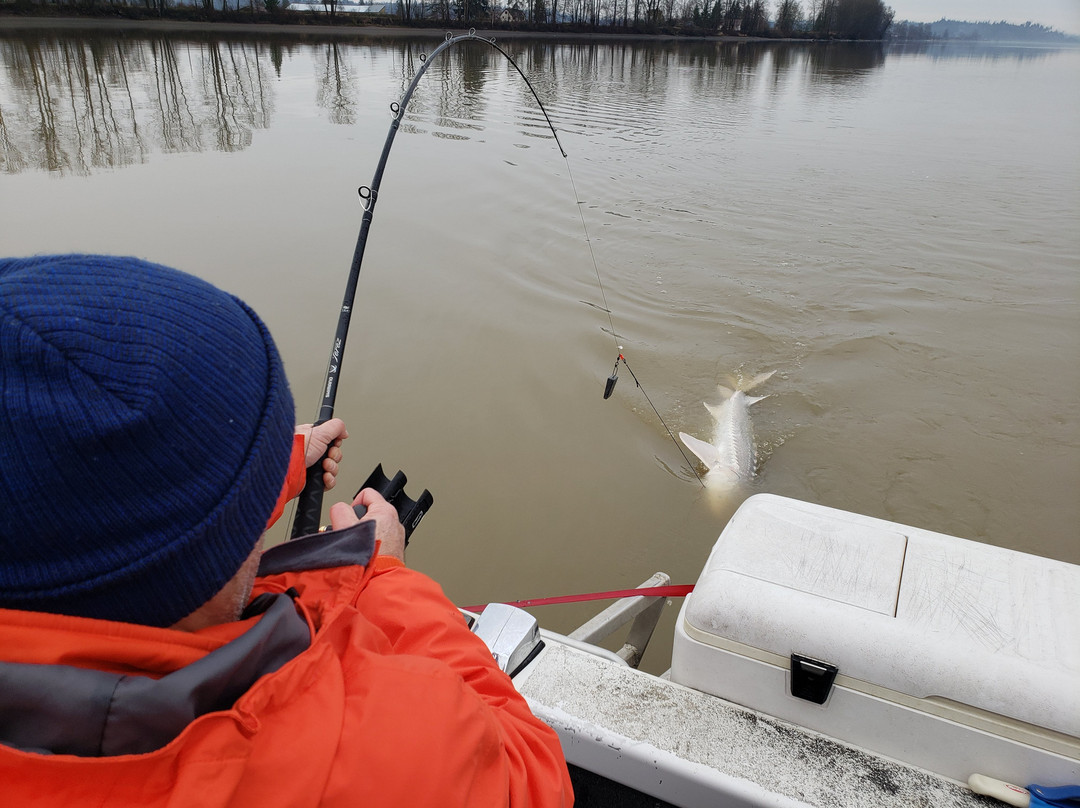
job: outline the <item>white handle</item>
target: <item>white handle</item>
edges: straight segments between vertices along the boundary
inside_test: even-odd
[[[973,792],[992,797],[1017,808],[1028,808],[1030,801],[1030,794],[1027,789],[1003,781],[979,774],[972,774],[968,780],[968,785]]]

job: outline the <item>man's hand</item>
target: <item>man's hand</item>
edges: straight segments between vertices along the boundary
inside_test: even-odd
[[[335,486],[339,465],[343,457],[342,442],[349,436],[344,423],[340,418],[333,418],[315,427],[310,424],[303,424],[296,427],[295,432],[305,436],[305,466],[309,468],[326,455],[322,465],[324,490],[329,491]]]
[[[375,539],[381,543],[379,554],[395,557],[404,563],[405,541],[405,531],[399,520],[396,509],[375,489],[365,488],[359,492],[352,504],[361,504],[368,510],[363,518],[359,519],[350,504],[343,502],[336,503],[330,508],[331,527],[336,530],[367,521],[375,521]]]

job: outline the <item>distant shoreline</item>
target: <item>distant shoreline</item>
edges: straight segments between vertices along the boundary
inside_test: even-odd
[[[1004,23],[972,22],[945,20],[930,24],[902,22],[896,25],[930,30],[932,26],[953,26],[963,34],[959,36],[942,35],[912,36],[908,34],[880,39],[853,38],[839,34],[824,36],[807,33],[789,36],[712,34],[669,26],[665,30],[649,31],[577,23],[555,30],[549,24],[540,30],[531,28],[480,27],[390,23],[385,15],[359,21],[357,14],[337,15],[337,22],[320,22],[325,14],[282,11],[252,15],[247,12],[225,11],[206,12],[200,9],[169,9],[164,17],[151,16],[146,9],[128,7],[121,17],[117,11],[99,7],[88,12],[74,7],[49,7],[53,13],[34,12],[27,14],[0,0],[0,30],[133,30],[201,33],[224,32],[247,34],[274,32],[297,36],[305,35],[359,39],[394,38],[442,39],[450,32],[458,35],[470,30],[487,39],[530,39],[588,42],[613,41],[672,42],[677,41],[738,42],[851,43],[904,44],[926,43],[945,44],[968,44],[1053,45],[1075,47],[1080,44],[1080,37],[1038,25],[1042,35],[1032,36],[1026,27]],[[985,28],[993,35],[978,35]]]
[[[145,18],[141,19],[71,15],[43,16],[26,16],[0,11],[0,32],[45,30],[62,31],[131,31],[236,34],[279,34],[299,37],[308,36],[359,40],[384,39],[444,39],[448,32],[461,35],[471,29],[465,27],[415,26],[372,24],[310,24],[273,21],[265,16],[259,22],[248,22]],[[528,39],[570,42],[608,42],[621,41],[656,42],[778,43],[801,44],[847,44],[998,45],[1077,48],[1078,37],[1069,37],[1065,41],[955,40],[905,40],[889,43],[884,40],[855,40],[802,37],[768,37],[630,32],[578,31],[548,31],[475,28],[477,36],[495,40]]]
[[[349,38],[374,38],[379,37],[444,39],[447,32],[463,33],[471,29],[456,27],[445,28],[374,25],[339,25],[262,22],[201,21],[158,19],[138,19],[67,16],[28,17],[0,14],[0,30],[58,29],[63,30],[138,30],[161,31],[313,34]],[[530,31],[475,28],[477,35],[497,39],[605,40],[754,42],[811,41],[741,36],[697,36],[668,34]]]

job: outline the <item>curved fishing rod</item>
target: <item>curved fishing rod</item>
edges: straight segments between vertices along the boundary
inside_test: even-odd
[[[505,57],[525,82],[543,114],[564,159],[567,157],[548,114],[529,79],[509,54],[492,40],[481,37],[472,28],[468,34],[453,36],[448,32],[444,41],[429,55],[421,54],[422,64],[412,79],[400,101],[390,105],[393,118],[370,186],[362,186],[358,190],[364,210],[339,316],[337,327],[328,363],[321,403],[316,424],[325,422],[333,417],[338,383],[362,261],[384,170],[396,135],[410,100],[419,82],[434,58],[442,52],[462,42],[475,41],[489,45]],[[323,498],[322,463],[318,462],[308,469],[305,487],[298,498],[291,534],[293,538],[315,532],[319,529]]]

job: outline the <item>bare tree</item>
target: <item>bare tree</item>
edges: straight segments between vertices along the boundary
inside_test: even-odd
[[[801,10],[798,0],[781,0],[778,7],[777,12],[776,27],[783,36],[788,36],[795,30],[799,23],[801,16]]]
[[[813,17],[813,27],[818,35],[843,37],[853,39],[880,39],[884,37],[893,20],[894,12],[880,0],[820,0],[816,4],[816,13]]]
[[[339,0],[321,0],[324,9],[330,18],[330,19],[334,19],[336,16]],[[239,11],[239,4],[240,0],[237,0],[237,7]]]
[[[741,24],[741,32],[749,34],[761,34],[766,30],[768,20],[764,0],[747,0],[744,4],[742,9]]]

